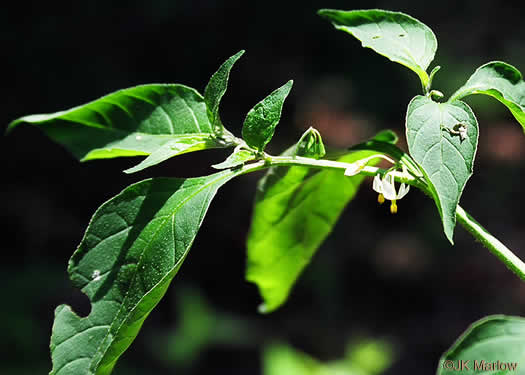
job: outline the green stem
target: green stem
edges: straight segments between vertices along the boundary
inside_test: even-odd
[[[471,235],[477,239],[491,252],[499,259],[513,272],[525,282],[525,263],[520,259],[509,249],[493,236],[465,211],[462,207],[458,205],[456,210],[457,220]],[[313,168],[339,170],[343,171],[355,165],[348,163],[329,160],[321,160],[304,157],[268,156],[264,159],[253,163],[247,164],[238,170],[238,175],[244,174],[276,166],[303,166]],[[393,172],[396,181],[409,184],[419,188],[424,192],[428,194],[427,188],[422,183],[420,179],[406,173],[398,172]],[[358,172],[368,176],[373,176],[386,171],[379,168],[370,166],[366,166]]]
[[[458,222],[470,233],[482,243],[487,249],[504,263],[507,267],[524,281],[525,281],[525,263],[518,258],[515,254],[484,228],[469,214],[464,209],[458,205],[456,212]]]
[[[460,90],[456,92],[448,99],[447,103],[448,102],[449,103],[455,102],[454,101],[462,99],[465,96],[469,94],[468,90]]]
[[[297,156],[293,157],[277,156],[270,156],[267,158],[268,166],[306,166],[312,168],[342,170],[353,167],[354,164],[336,161],[310,158]],[[392,172],[396,181],[413,185],[419,188],[424,188],[418,179],[409,174],[396,171]],[[384,173],[387,171],[380,168],[369,166],[365,166],[358,172],[368,176],[374,176],[380,173]]]

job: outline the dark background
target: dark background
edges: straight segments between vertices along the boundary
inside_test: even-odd
[[[25,114],[54,112],[84,103],[118,89],[144,83],[182,83],[202,91],[210,76],[225,59],[241,49],[248,50],[232,71],[229,89],[222,103],[222,121],[238,136],[246,112],[264,96],[290,79],[296,81],[269,152],[278,153],[297,140],[307,126],[319,128],[327,145],[343,147],[362,140],[381,129],[392,128],[402,137],[407,102],[421,90],[417,76],[406,68],[360,47],[360,43],[316,15],[317,8],[357,9],[374,7],[407,12],[433,28],[440,45],[433,65],[442,65],[433,85],[448,96],[480,65],[491,60],[504,60],[525,71],[525,30],[521,10],[500,2],[342,1],[131,1],[97,2],[14,2],[0,12],[3,71],[3,96],[2,125]],[[396,217],[377,204],[368,180],[300,279],[287,304],[271,315],[261,316],[255,311],[260,300],[255,287],[243,281],[246,235],[248,231],[255,184],[261,173],[238,178],[222,188],[212,205],[189,256],[163,301],[147,320],[136,341],[119,362],[114,374],[260,374],[260,352],[272,340],[285,341],[321,360],[340,358],[347,340],[357,337],[387,338],[397,347],[397,360],[386,374],[433,374],[440,356],[469,324],[488,314],[525,315],[525,285],[461,228],[457,227],[454,248],[445,240],[435,205],[416,190],[400,202]],[[46,374],[51,367],[48,346],[54,307],[65,302],[84,314],[90,309],[86,297],[71,287],[66,272],[67,261],[80,240],[91,215],[99,205],[131,183],[150,176],[191,177],[213,172],[208,166],[223,160],[228,151],[209,151],[182,156],[132,176],[121,173],[140,159],[123,159],[78,163],[65,149],[49,140],[37,128],[21,127],[1,140],[3,174],[1,219],[3,256],[0,265],[2,339],[0,343],[0,374]],[[473,175],[464,193],[461,205],[521,257],[525,258],[523,186],[525,139],[519,126],[504,107],[488,97],[468,99],[480,121],[480,145]],[[215,319],[202,343],[182,354],[169,340],[182,330],[181,298],[189,290],[204,299]]]

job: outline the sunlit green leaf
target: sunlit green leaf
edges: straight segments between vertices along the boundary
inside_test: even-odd
[[[211,77],[205,89],[204,96],[205,103],[206,101],[208,117],[215,132],[219,134],[224,130],[219,115],[219,107],[221,99],[226,91],[230,72],[233,66],[239,58],[246,52],[242,50],[232,56],[220,66],[218,70]]]
[[[487,317],[473,324],[442,357],[438,364],[437,375],[468,374],[500,374],[525,375],[525,318],[498,315]]]
[[[466,83],[451,96],[450,103],[472,94],[483,94],[491,96],[497,99],[507,107],[522,126],[525,132],[525,84],[521,72],[511,65],[503,62],[496,61],[487,63],[476,70]]]
[[[230,140],[214,138],[212,127],[208,118],[204,98],[194,89],[182,85],[172,84],[154,84],[134,87],[117,91],[94,101],[68,110],[50,114],[25,116],[12,122],[7,129],[11,129],[23,123],[35,125],[44,130],[49,137],[64,146],[82,161],[94,159],[155,154],[154,159],[155,163],[179,154],[209,148],[225,147],[231,145]],[[153,165],[153,159],[145,162],[146,166]],[[134,171],[142,169],[143,165],[139,168],[135,168]]]
[[[263,360],[263,375],[320,375],[323,368],[322,364],[318,361],[304,353],[298,351],[288,346],[281,344],[275,344],[265,349]]]
[[[285,85],[274,91],[268,96],[252,108],[247,115],[243,125],[242,134],[243,138],[249,146],[262,151],[273,136],[275,129],[281,118],[281,113],[284,102],[292,87],[293,81],[289,80]]]
[[[344,171],[325,170],[320,172],[303,167],[272,167],[259,183],[256,194],[254,211],[250,230],[247,241],[247,261],[246,280],[256,283],[264,301],[260,308],[261,312],[271,312],[284,303],[297,279],[323,241],[331,231],[346,204],[354,197],[364,177],[360,174],[350,177],[344,176]],[[364,150],[349,153],[339,158],[339,161],[352,163],[378,153],[377,151]],[[297,147],[287,150],[284,155],[293,155]]]
[[[256,155],[251,151],[241,149],[241,150],[236,151],[229,156],[226,160],[218,164],[212,165],[213,168],[218,169],[223,169],[236,167],[242,165],[246,162],[255,159]]]
[[[402,13],[376,9],[345,11],[329,9],[321,9],[318,13],[332,22],[335,27],[352,35],[362,42],[363,47],[369,48],[395,62],[402,64],[417,73],[424,87],[429,88],[429,77],[426,71],[434,56],[437,49],[437,41],[435,35],[429,27],[412,17]]]
[[[396,353],[393,346],[385,340],[361,339],[360,341],[352,343],[347,347],[344,361],[350,368],[358,369],[360,374],[380,375],[387,369],[389,368],[394,360]]]
[[[78,248],[70,260],[68,271],[75,286],[81,289],[91,300],[91,313],[86,317],[78,317],[69,306],[61,305],[56,309],[51,341],[53,369],[50,375],[109,374],[120,356],[133,341],[147,316],[160,300],[186,257],[212,199],[219,188],[236,174],[231,170],[204,177],[184,179],[150,179],[132,185],[102,205],[95,213]]]
[[[338,360],[327,362],[321,362],[308,355],[289,346],[282,344],[275,344],[271,345],[265,349],[263,357],[263,375],[373,375],[379,375],[391,365],[394,355],[390,344],[384,341],[376,340],[362,340],[349,346],[344,358]]]
[[[416,96],[408,106],[406,122],[407,140],[410,154],[422,169],[442,219],[444,231],[449,241],[453,244],[453,234],[456,221],[456,209],[467,181],[472,174],[473,166],[478,140],[478,124],[473,112],[463,101],[457,101],[450,103],[438,103],[425,96]]]

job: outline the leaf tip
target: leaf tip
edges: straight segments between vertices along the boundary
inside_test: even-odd
[[[443,220],[443,227],[445,235],[447,239],[450,243],[452,245],[454,245],[454,238],[453,240],[454,234],[454,229],[456,224],[456,220],[446,220],[444,215]]]
[[[282,86],[278,89],[275,91],[281,91],[284,93],[284,97],[286,98],[290,92],[293,86],[294,81],[293,80],[289,80]]]
[[[322,17],[328,17],[331,12],[333,12],[333,9],[332,9],[322,8],[324,9],[319,9],[317,12],[318,15]]]
[[[242,49],[240,50],[225,61],[221,66],[221,68],[225,67],[229,65],[230,65],[230,67],[239,60],[239,58],[243,56],[245,54],[246,50]]]
[[[7,127],[4,134],[7,135],[17,126],[21,123],[23,122],[23,118],[19,118],[10,122]]]
[[[141,163],[133,167],[124,170],[122,171],[126,174],[132,174],[137,172],[143,169],[142,167],[141,169]]]

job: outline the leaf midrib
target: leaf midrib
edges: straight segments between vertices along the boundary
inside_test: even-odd
[[[144,255],[149,249],[151,245],[156,238],[159,232],[169,220],[169,219],[173,217],[181,206],[201,192],[221,179],[226,179],[229,177],[233,177],[235,174],[228,170],[228,173],[224,173],[221,175],[198,188],[173,209],[172,214],[166,215],[166,219],[160,224],[155,232],[144,248],[137,263],[137,269],[139,270]],[[115,314],[113,319],[106,334],[102,339],[96,351],[97,353],[103,344],[107,339],[116,319],[124,307],[126,300],[128,299],[131,288],[139,272],[136,271],[134,274],[130,283],[130,288],[126,291],[126,295],[120,304],[120,308]],[[118,333],[120,332],[122,326],[127,320],[136,307],[141,303],[144,298],[150,291],[156,289],[153,287],[146,293],[139,300],[129,312],[124,317],[121,324],[117,329],[114,337],[118,337]],[[102,354],[99,361],[95,364],[97,368],[104,358],[107,351],[111,346],[111,343]],[[94,365],[93,358],[90,359],[90,371],[92,370]],[[163,276],[155,286],[158,285],[164,278]],[[180,260],[175,263],[174,267],[176,267]]]

